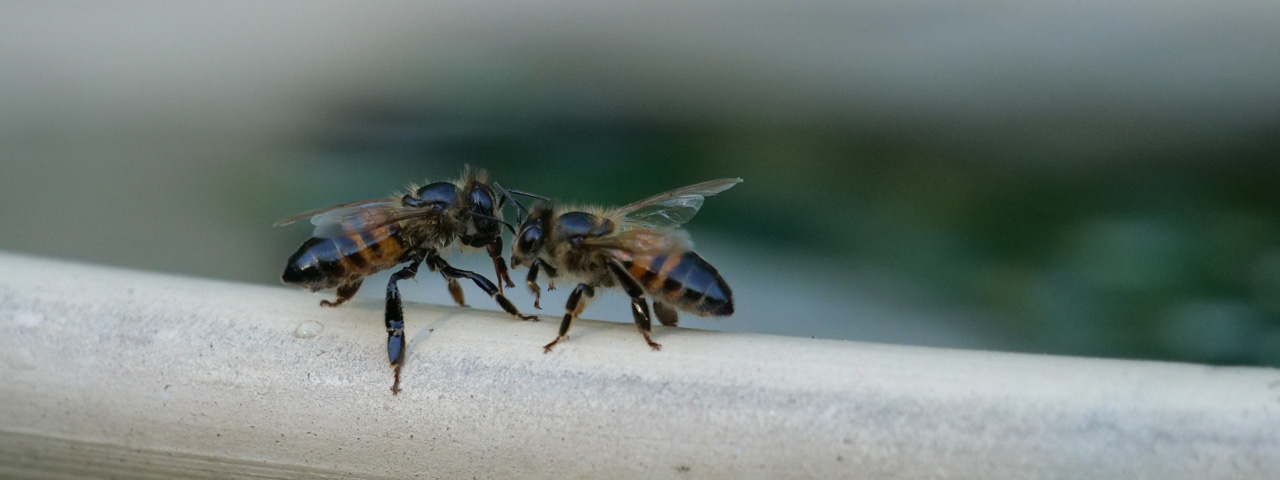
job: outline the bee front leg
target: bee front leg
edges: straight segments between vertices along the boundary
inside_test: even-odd
[[[353,282],[341,285],[336,289],[336,298],[334,301],[324,300],[320,300],[320,305],[324,307],[336,307],[351,299],[358,292],[363,280],[362,278]]]
[[[613,260],[609,260],[606,265],[627,294],[631,297],[633,317],[638,329],[651,349],[656,351],[661,349],[661,345],[653,341],[651,337],[652,331],[651,319],[648,304],[644,297],[644,292],[638,281],[633,278],[625,268]]]
[[[541,310],[540,303],[541,290],[536,282],[541,268],[545,268],[547,274],[549,289],[553,290],[555,289],[551,279],[557,276],[557,272],[554,268],[547,264],[541,259],[535,259],[530,266],[530,270],[526,280],[526,284],[531,292],[535,297],[534,307]]]
[[[503,244],[501,238],[496,239],[487,246],[488,253],[494,264],[497,281],[499,289],[501,292],[505,281],[506,288],[514,288],[514,284],[509,275],[508,268],[505,261],[501,255]]]
[[[385,324],[388,335],[387,351],[391,366],[394,367],[395,381],[391,389],[394,395],[399,393],[400,375],[405,356],[406,344],[404,337],[404,319],[402,302],[397,283],[401,280],[411,279],[415,276],[422,261],[421,259],[415,259],[406,267],[392,274],[388,283],[386,294]]]
[[[589,299],[594,296],[594,289],[591,285],[585,284],[579,284],[569,295],[566,305],[566,312],[562,321],[557,338],[555,340],[544,346],[544,353],[550,353],[554,346],[566,338],[574,319],[581,314]],[[585,294],[586,299],[582,298]]]
[[[448,280],[463,278],[471,280],[497,302],[504,311],[523,320],[537,320],[537,316],[525,315],[519,312],[512,302],[504,296],[500,290],[488,279],[474,272],[459,269],[450,265],[435,252],[430,252],[426,260],[430,269],[439,272]]]
[[[529,272],[526,278],[526,284],[531,293],[535,296],[534,305],[536,309],[541,309],[540,304],[541,289],[537,283],[537,279],[539,272],[539,268],[542,263],[540,259],[537,259],[529,266]]]
[[[546,272],[547,276],[548,290],[555,290],[554,280],[558,275],[558,271],[550,265],[544,262],[542,262],[543,268]]]

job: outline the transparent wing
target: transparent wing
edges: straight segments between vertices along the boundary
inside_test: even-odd
[[[310,221],[315,227],[313,236],[320,238],[334,238],[356,234],[408,219],[434,215],[439,211],[435,208],[412,208],[404,206],[398,196],[347,203],[301,213],[276,222],[275,226],[287,225],[310,216]]]
[[[381,199],[360,200],[302,212],[285,218],[278,221],[272,225],[276,227],[288,225],[305,218],[312,218],[330,211],[365,205],[372,205],[389,202],[393,198],[379,198]]]
[[[706,197],[722,192],[741,182],[742,178],[725,178],[687,186],[655,195],[619,208],[615,212],[623,217],[625,221],[624,229],[637,227],[656,228],[682,225],[692,219],[700,209]]]
[[[615,257],[626,260],[638,257],[665,255],[692,250],[693,244],[686,231],[674,228],[658,228],[656,229],[633,229],[602,237],[588,239],[584,242],[589,247],[609,250]]]

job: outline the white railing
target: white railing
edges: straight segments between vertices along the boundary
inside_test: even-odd
[[[544,355],[540,346],[554,337],[557,321],[519,322],[498,313],[424,305],[407,306],[409,352],[401,395],[391,396],[380,301],[361,299],[337,309],[320,309],[317,296],[288,288],[227,283],[0,253],[0,477],[214,477],[693,478],[1258,479],[1280,478],[1280,370],[934,349],[655,327],[662,352],[650,352],[631,325],[582,320],[556,352]]]

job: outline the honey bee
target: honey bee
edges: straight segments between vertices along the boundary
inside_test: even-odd
[[[523,315],[503,294],[501,286],[514,287],[502,256],[501,227],[512,228],[501,219],[502,200],[495,201],[494,191],[486,182],[486,172],[467,167],[458,181],[431,183],[421,187],[412,184],[405,194],[347,203],[301,213],[276,222],[275,226],[287,225],[307,217],[315,226],[313,234],[288,260],[282,278],[283,282],[302,286],[312,291],[336,287],[336,300],[321,300],[321,306],[336,307],[351,299],[359,289],[365,277],[404,263],[409,264],[391,275],[386,291],[385,324],[388,336],[388,356],[395,373],[394,393],[399,393],[400,373],[405,353],[403,308],[397,282],[414,278],[424,261],[430,271],[439,273],[445,278],[452,298],[459,306],[466,306],[463,292],[456,279],[469,279],[496,301],[505,312],[524,320],[537,320],[536,316]],[[463,250],[485,248],[493,261],[498,285],[477,273],[453,267],[440,256],[439,251],[457,240]]]
[[[521,224],[512,248],[511,263],[513,267],[524,266],[529,268],[526,284],[535,296],[535,307],[539,308],[541,289],[536,283],[540,270],[545,270],[551,279],[563,272],[579,283],[569,295],[557,338],[543,348],[547,352],[566,337],[574,319],[579,316],[597,288],[619,287],[630,297],[633,318],[643,338],[654,351],[662,347],[653,341],[649,307],[644,296],[652,298],[654,313],[664,326],[678,326],[678,309],[702,316],[729,316],[734,310],[731,289],[715,268],[695,252],[687,232],[678,228],[692,218],[702,206],[705,197],[724,191],[741,182],[740,177],[710,181],[669,191],[614,209],[586,208],[558,208],[545,202],[536,203]],[[525,208],[511,199],[521,211]]]

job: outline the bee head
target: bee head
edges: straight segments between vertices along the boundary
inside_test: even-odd
[[[548,230],[547,225],[548,219],[551,218],[552,208],[547,205],[536,205],[530,211],[528,216],[520,226],[512,249],[511,260],[512,265],[525,265],[532,262],[541,252],[544,246],[545,234]]]
[[[468,206],[471,211],[489,217],[495,217],[495,193],[486,185],[479,182],[473,182],[468,187]],[[495,225],[494,230],[498,229]]]
[[[483,247],[500,237],[502,226],[506,225],[509,230],[511,226],[502,221],[500,208],[495,208],[495,194],[487,185],[478,181],[473,181],[468,186],[465,195],[467,199],[466,206],[467,229],[460,239],[465,244],[475,247]]]

